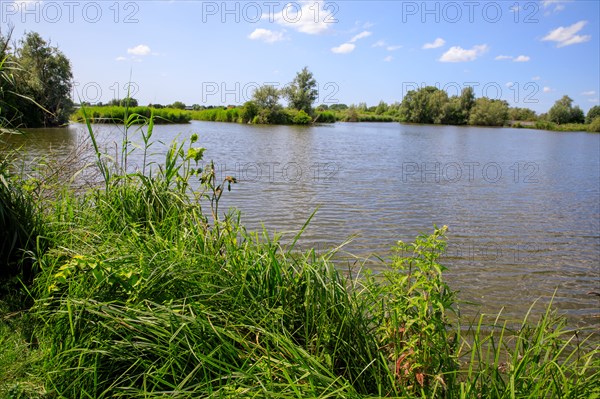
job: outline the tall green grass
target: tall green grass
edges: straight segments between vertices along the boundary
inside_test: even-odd
[[[286,245],[276,234],[246,231],[237,212],[219,210],[219,201],[237,180],[231,175],[218,182],[212,163],[200,168],[204,151],[195,135],[187,142],[170,144],[162,163],[132,173],[126,168],[131,151],[143,151],[142,160],[152,144],[153,118],[141,129],[131,129],[135,121],[125,124],[122,155],[116,160],[100,152],[91,123],[87,125],[95,151],[95,161],[104,181],[85,194],[65,190],[63,196],[42,202],[44,233],[49,246],[43,250],[32,249],[29,256],[40,271],[28,292],[35,300],[34,308],[0,317],[0,331],[7,332],[9,322],[16,326],[0,350],[0,396],[17,397],[103,398],[174,397],[186,398],[289,397],[355,398],[376,397],[502,398],[541,397],[598,398],[599,354],[598,341],[568,328],[550,309],[533,324],[526,318],[516,330],[499,320],[462,327],[455,294],[443,280],[444,267],[438,262],[445,249],[446,227],[417,237],[414,243],[397,243],[387,271],[376,275],[358,265],[345,274],[334,265],[335,249],[318,256],[314,250],[299,252],[294,248],[303,231]],[[130,148],[131,134],[142,134],[143,149]]]
[[[169,124],[167,123],[182,124],[189,123],[192,118],[190,112],[178,109],[168,108],[157,109],[143,106],[130,108],[119,106],[94,106],[92,107],[84,107],[77,109],[71,117],[71,120],[81,123],[85,123],[86,119],[93,123],[121,124],[131,122],[130,115],[135,116],[134,122],[143,125],[153,115],[155,124]],[[84,116],[84,108],[86,113]]]
[[[220,122],[241,122],[241,108],[227,108],[217,107],[208,109],[193,111],[191,112],[191,116],[193,120],[207,121]]]
[[[16,278],[26,281],[31,282],[35,273],[34,267],[28,254],[39,246],[44,247],[43,235],[45,226],[42,213],[32,193],[24,187],[24,183],[10,172],[11,157],[16,155],[8,153],[0,161],[0,283]]]

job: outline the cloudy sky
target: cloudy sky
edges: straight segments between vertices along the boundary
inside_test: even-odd
[[[239,104],[249,99],[255,87],[264,83],[284,87],[304,65],[313,72],[320,89],[319,103],[375,103],[401,101],[406,91],[426,85],[435,85],[455,95],[465,86],[473,86],[477,97],[503,98],[515,106],[528,107],[540,112],[546,111],[557,99],[566,94],[585,110],[599,103],[600,82],[599,1],[539,1],[319,1],[297,2],[257,1],[21,1],[0,0],[1,32],[14,25],[14,39],[29,31],[36,31],[63,51],[72,62],[76,89],[75,98],[95,102],[125,96],[127,83],[131,80],[133,94],[142,104],[181,101],[187,104]]]

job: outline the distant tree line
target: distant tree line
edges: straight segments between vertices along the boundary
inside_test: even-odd
[[[369,107],[363,102],[356,105],[337,104],[313,106],[318,96],[317,83],[312,73],[305,66],[283,90],[265,84],[254,91],[252,99],[241,106],[214,107],[196,104],[189,106],[178,100],[169,105],[149,104],[154,109],[169,108],[190,111],[209,111],[197,117],[212,120],[222,120],[246,123],[271,124],[309,124],[315,122],[356,121],[397,121],[409,123],[459,125],[502,126],[510,122],[535,122],[538,127],[546,128],[570,124],[588,124],[593,131],[600,129],[600,106],[592,107],[586,115],[568,96],[564,96],[555,103],[546,114],[537,115],[531,108],[510,107],[507,101],[483,97],[475,98],[473,87],[465,87],[459,95],[449,96],[444,90],[431,86],[409,91],[401,101],[390,104],[380,101],[377,105]],[[11,32],[5,36],[0,33],[0,121],[3,126],[22,127],[49,127],[67,124],[75,106],[70,98],[73,77],[70,62],[60,50],[43,39],[35,32],[28,33],[11,47]],[[138,100],[129,96],[123,99],[113,99],[104,105],[134,108],[139,106]],[[284,98],[287,102],[287,108],[280,103]]]
[[[464,88],[460,95],[450,96],[444,91],[432,86],[428,86],[417,90],[413,90],[408,92],[401,103],[388,104],[382,101],[376,106],[368,107],[365,102],[357,105],[335,104],[322,104],[317,107],[317,111],[330,111],[336,113],[336,119],[353,122],[360,121],[384,121],[386,117],[398,121],[408,123],[458,125],[503,126],[509,123],[530,122],[541,128],[551,128],[556,125],[592,124],[597,118],[596,125],[581,130],[597,131],[600,124],[600,106],[593,106],[586,116],[579,106],[573,105],[573,101],[569,96],[564,96],[555,103],[548,112],[540,115],[528,108],[512,107],[504,100],[492,99],[484,97],[476,99],[472,88],[468,87]]]

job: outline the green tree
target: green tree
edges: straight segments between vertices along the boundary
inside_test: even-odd
[[[569,97],[565,95],[561,99],[557,100],[553,106],[548,112],[548,119],[553,122],[558,124],[573,123],[583,123],[585,119],[583,111],[577,106],[573,107],[573,100]]]
[[[579,106],[575,106],[571,111],[571,123],[578,123],[583,124],[585,121],[585,115],[583,111]]]
[[[595,118],[600,117],[600,106],[598,105],[591,107],[588,111],[586,118],[585,123],[590,124]]]
[[[462,119],[459,124],[467,124],[469,120],[470,113],[472,109],[475,104],[475,98],[474,91],[473,87],[469,86],[462,90],[459,98],[461,111],[462,115]]]
[[[466,123],[463,107],[462,106],[460,97],[454,96],[449,99],[449,101],[444,104],[443,111],[443,119],[442,123],[452,125],[462,125]]]
[[[449,100],[446,92],[442,90],[438,90],[430,94],[428,101],[428,107],[431,113],[432,118],[434,124],[440,124],[444,123],[444,109]]]
[[[481,126],[503,126],[508,120],[508,111],[509,107],[507,102],[503,100],[491,99],[483,97],[476,100],[469,117],[469,124]]]
[[[384,101],[380,101],[375,110],[375,112],[377,115],[381,115],[388,111],[389,107],[388,106]]]
[[[16,51],[16,60],[21,67],[16,75],[18,93],[31,98],[34,102],[22,100],[19,106],[22,113],[21,121],[26,127],[57,126],[67,123],[73,108],[73,103],[70,97],[73,77],[70,62],[62,52],[57,48],[44,41],[38,33],[30,32],[20,41],[20,47]]]
[[[133,107],[137,107],[138,105],[139,104],[137,99],[131,97],[127,97],[125,98],[119,102],[119,105],[123,107],[129,107],[129,108]]]
[[[425,123],[429,124],[436,123],[441,123],[444,119],[444,107],[448,101],[448,97],[446,92],[432,86],[428,86],[417,90],[412,90],[407,93],[402,102],[400,109],[400,116],[403,121],[413,123]]]
[[[400,114],[401,103],[397,102],[391,103],[393,104],[388,105],[388,110],[386,111],[388,115],[395,117],[399,116]]]
[[[171,106],[172,108],[181,109],[183,109],[182,110],[186,108],[186,106],[183,102],[179,101],[175,101]]]
[[[281,91],[270,85],[263,85],[255,90],[253,94],[253,102],[258,108],[258,114],[253,118],[252,122],[255,123],[267,124],[274,123],[285,123],[286,121],[285,115],[281,112],[281,106],[279,102],[281,94]]]
[[[283,90],[283,95],[288,101],[289,107],[298,110],[302,110],[308,114],[312,114],[312,106],[318,96],[317,83],[312,74],[305,66],[300,72],[298,72],[292,83]]]
[[[247,123],[252,122],[259,112],[259,109],[255,102],[251,101],[247,101],[244,105],[241,112],[241,118],[243,123]]]
[[[344,104],[333,104],[329,106],[329,109],[332,110],[339,111],[348,109],[348,105]]]
[[[509,110],[509,119],[515,121],[535,121],[537,118],[536,112],[528,108],[512,107]]]
[[[282,107],[279,103],[281,92],[272,85],[263,85],[255,90],[253,94],[253,101],[261,110],[265,109],[272,112],[279,110]]]

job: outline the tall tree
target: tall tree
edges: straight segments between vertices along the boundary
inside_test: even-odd
[[[459,99],[461,111],[461,118],[458,124],[467,124],[469,121],[470,114],[473,107],[476,101],[473,87],[469,86],[462,89]]]
[[[258,113],[255,118],[256,122],[264,124],[277,123],[283,123],[286,115],[280,112],[281,108],[279,102],[281,91],[271,85],[263,85],[255,90],[253,94],[253,102],[258,109]]]
[[[583,123],[585,118],[582,110],[577,106],[573,107],[573,100],[569,96],[565,95],[561,99],[557,100],[553,106],[548,112],[548,119],[553,122],[558,124],[571,123]]]
[[[304,111],[308,114],[312,114],[312,106],[318,96],[317,83],[313,76],[312,72],[310,72],[306,66],[299,72],[298,72],[292,83],[283,90],[283,95],[288,101],[290,108]]]
[[[263,85],[255,90],[253,94],[253,100],[256,105],[261,109],[265,109],[271,111],[271,112],[276,111],[281,107],[279,103],[280,95],[280,91],[272,85]]]
[[[23,94],[34,100],[35,104],[27,101],[22,104],[22,121],[27,127],[56,126],[67,123],[73,107],[70,95],[72,87],[72,74],[70,61],[66,57],[58,48],[51,45],[41,38],[38,33],[30,32],[20,41],[20,47],[16,52],[16,58],[21,68],[17,76],[17,89]]]

